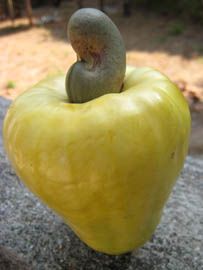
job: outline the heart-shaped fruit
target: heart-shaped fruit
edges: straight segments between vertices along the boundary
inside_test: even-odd
[[[91,9],[83,9],[76,12],[70,20],[70,38],[74,48],[79,56],[78,62],[72,66],[66,78],[66,90],[64,85],[65,75],[53,77],[41,82],[18,97],[10,107],[5,118],[3,133],[6,151],[17,173],[32,192],[64,218],[77,235],[86,243],[94,249],[110,254],[120,254],[131,250],[141,245],[150,238],[160,220],[162,210],[183,164],[187,152],[190,127],[190,116],[188,106],[182,94],[170,80],[159,72],[149,68],[136,68],[128,67],[125,73],[125,58],[123,52],[123,46],[119,32],[111,21],[102,12]],[[112,32],[112,38],[108,31]]]

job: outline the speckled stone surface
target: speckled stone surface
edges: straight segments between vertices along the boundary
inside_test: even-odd
[[[127,254],[119,256],[109,256],[93,251],[80,241],[63,221],[44,205],[21,184],[17,178],[4,154],[2,144],[2,140],[0,137],[0,245],[10,248],[27,261],[31,268],[35,270],[75,270],[79,269],[84,270],[98,269],[143,270],[203,270],[203,160],[191,157],[187,158],[184,168],[164,210],[164,212],[161,222],[150,241],[145,244],[142,248]],[[0,123],[2,126],[2,120],[9,102],[0,97]]]

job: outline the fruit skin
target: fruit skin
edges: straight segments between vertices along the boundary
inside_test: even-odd
[[[10,107],[5,118],[3,132],[5,147],[9,157],[18,175],[31,191],[56,212],[63,217],[65,221],[84,242],[94,249],[109,254],[121,254],[132,250],[144,244],[151,236],[160,220],[163,207],[182,167],[187,153],[190,128],[190,115],[187,103],[178,88],[166,77],[157,71],[150,68],[136,68],[128,67],[125,78],[123,91],[118,94],[107,94],[88,102],[80,104],[72,104],[68,102],[64,86],[65,76],[58,76],[41,82],[17,98]]]

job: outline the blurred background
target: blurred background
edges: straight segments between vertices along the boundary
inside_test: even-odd
[[[189,154],[203,156],[203,0],[178,0],[174,1],[168,0],[100,0],[95,1],[87,0],[79,1],[71,0],[0,0],[0,96],[11,100],[44,77],[64,72],[75,62],[76,56],[68,41],[66,28],[69,18],[73,12],[82,7],[93,7],[103,10],[114,22],[120,30],[125,42],[127,53],[127,63],[136,66],[150,66],[159,70],[171,78],[179,87],[185,96],[190,106],[192,117],[192,130]]]

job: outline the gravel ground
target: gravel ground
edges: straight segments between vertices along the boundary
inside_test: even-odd
[[[203,101],[203,27],[197,23],[195,24],[185,21],[183,25],[178,18],[155,14],[152,12],[142,10],[135,8],[132,12],[132,16],[127,18],[122,16],[121,12],[123,0],[118,0],[114,1],[104,1],[107,6],[107,13],[118,27],[124,40],[127,52],[127,64],[135,66],[149,66],[160,70],[180,86],[186,96],[190,96],[197,104],[197,97]],[[15,20],[15,27],[12,27],[10,20],[0,22],[0,72],[1,76],[0,81],[0,94],[12,99],[20,93],[47,76],[61,72],[66,72],[76,59],[76,55],[69,42],[67,36],[67,23],[70,17],[76,10],[77,6],[76,1],[60,1],[62,2],[59,8],[49,6],[33,9],[33,14],[34,26],[29,29],[27,19],[19,18]],[[99,1],[84,0],[84,7],[94,7],[98,8]],[[38,24],[43,18],[54,18],[51,23]],[[114,11],[108,9],[109,2],[114,2]],[[180,33],[176,33],[176,28],[180,29]]]
[[[118,256],[109,256],[93,251],[80,241],[63,221],[45,206],[22,185],[17,178],[4,154],[2,144],[2,139],[0,138],[0,239],[0,245],[11,249],[21,257],[26,260],[32,269],[41,270],[58,270],[97,269],[146,270],[203,270],[203,222],[203,160],[198,158],[188,157],[185,164],[184,168],[165,208],[161,222],[151,240],[140,249],[124,255]],[[0,97],[0,124],[2,124],[2,120],[9,102]],[[5,268],[0,264],[1,270],[10,268]]]

